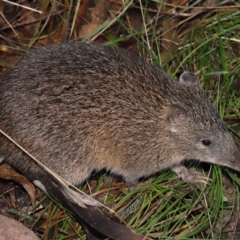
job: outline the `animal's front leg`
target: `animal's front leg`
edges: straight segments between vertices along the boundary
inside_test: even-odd
[[[209,182],[207,181],[212,181],[211,179],[205,176],[201,173],[196,171],[189,171],[185,166],[179,165],[181,166],[178,166],[171,168],[176,174],[186,182],[191,183],[201,183],[206,184]]]

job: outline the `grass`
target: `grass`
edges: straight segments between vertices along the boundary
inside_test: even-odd
[[[239,89],[233,87],[239,80],[240,54],[237,50],[240,43],[239,35],[240,27],[240,12],[239,7],[225,0],[226,6],[217,5],[205,10],[202,1],[196,1],[190,6],[177,6],[173,4],[167,4],[162,1],[156,0],[154,1],[122,1],[121,6],[114,10],[107,6],[110,11],[109,18],[103,22],[87,36],[82,40],[87,41],[100,40],[106,44],[117,44],[128,48],[128,40],[133,41],[129,46],[135,46],[142,57],[162,67],[172,76],[177,76],[180,71],[184,70],[194,72],[198,76],[205,91],[221,115],[228,123],[229,128],[236,137],[236,141],[240,147],[240,94]],[[132,191],[128,191],[121,185],[114,180],[107,186],[103,184],[104,174],[98,180],[89,182],[92,193],[106,205],[114,210],[135,232],[147,234],[152,239],[217,239],[232,236],[224,233],[224,228],[230,222],[237,226],[237,217],[239,213],[239,192],[240,180],[233,171],[214,166],[209,169],[212,180],[207,186],[200,184],[191,185],[179,180],[174,173],[167,171],[151,179]],[[4,43],[8,46],[9,51],[22,49],[27,50],[35,44],[44,45],[50,37],[54,43],[66,40],[79,39],[76,31],[80,29],[77,9],[80,4],[78,0],[74,5],[72,1],[58,2],[58,15],[54,13],[50,1],[46,1],[39,7],[44,13],[42,20],[36,22],[31,37],[27,40],[21,37],[21,35],[13,37],[15,44]],[[48,213],[47,218],[40,226],[44,230],[43,239],[84,239],[84,233],[81,227],[55,202],[48,205],[44,211]],[[230,195],[227,191],[223,176],[229,178],[232,191]],[[130,18],[132,10],[142,21],[141,25]],[[11,66],[13,62],[0,59],[1,65],[5,68]],[[39,229],[39,222],[43,221],[41,215],[32,226],[35,230]],[[89,187],[85,185],[81,188],[87,192]],[[195,7],[195,11],[191,10]]]

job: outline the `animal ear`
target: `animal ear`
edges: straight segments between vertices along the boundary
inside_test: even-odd
[[[183,72],[180,76],[179,81],[181,81],[179,82],[188,86],[199,86],[199,81],[197,77],[193,73],[189,72]]]
[[[172,105],[167,108],[166,117],[166,121],[169,125],[170,126],[170,130],[171,132],[175,132],[179,131],[186,125],[187,121],[187,113],[185,109],[178,105],[174,105],[176,104]]]

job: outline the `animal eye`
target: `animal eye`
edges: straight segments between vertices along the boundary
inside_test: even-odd
[[[208,146],[211,145],[211,141],[207,139],[204,139],[201,141],[204,146]]]

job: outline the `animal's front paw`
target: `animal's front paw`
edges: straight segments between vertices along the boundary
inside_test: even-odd
[[[201,183],[206,184],[210,181],[212,181],[211,179],[205,176],[201,173],[196,171],[189,171],[186,167],[182,166],[175,166],[177,167],[173,167],[172,170],[173,171],[181,178],[186,182],[191,183]]]

